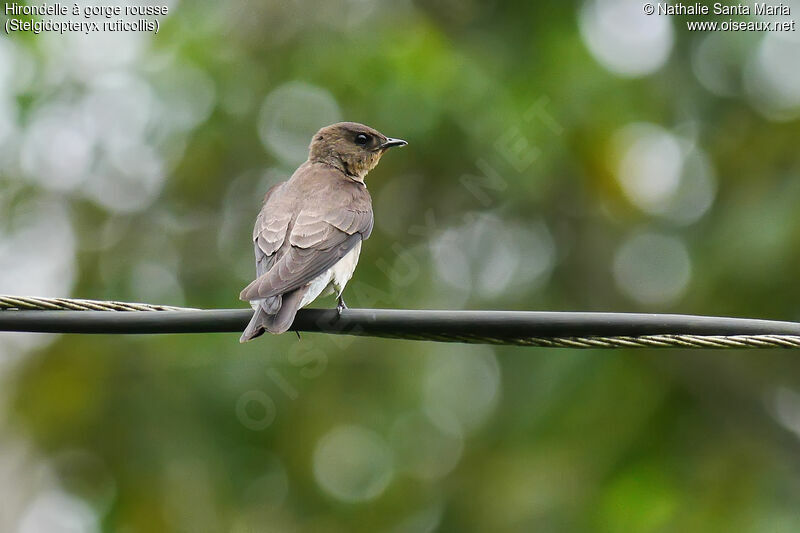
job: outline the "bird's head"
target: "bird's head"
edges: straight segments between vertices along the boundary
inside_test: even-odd
[[[403,140],[390,138],[371,128],[362,124],[351,122],[341,122],[322,128],[314,136],[309,147],[309,160],[322,162],[335,166],[354,179],[362,181],[368,172],[377,165],[382,155],[390,148],[396,146],[404,146],[408,143]]]

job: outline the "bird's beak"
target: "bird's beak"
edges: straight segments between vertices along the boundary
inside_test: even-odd
[[[391,138],[387,138],[385,142],[380,145],[380,149],[384,150],[392,147],[399,146],[404,146],[408,144],[406,140]]]

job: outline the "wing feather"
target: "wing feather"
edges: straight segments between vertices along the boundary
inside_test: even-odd
[[[315,201],[304,202],[305,206],[298,210],[291,204],[292,198],[284,198],[287,194],[270,194],[280,186],[273,187],[267,195],[264,206],[257,220],[253,236],[256,252],[257,278],[241,292],[240,297],[244,301],[265,300],[269,302],[281,295],[305,285],[329,269],[359,242],[369,237],[373,226],[373,216],[368,191],[346,181],[346,187],[332,180],[325,183],[322,190],[316,189],[320,197]]]
[[[298,216],[289,236],[290,247],[274,264],[270,269],[245,288],[240,297],[244,300],[268,298],[296,289],[308,283],[329,269],[358,243],[368,236],[373,224],[372,213],[365,211],[348,214],[338,214],[332,210],[319,216],[302,213]],[[336,211],[349,211],[344,208]]]
[[[256,261],[257,276],[261,276],[273,266],[277,258],[276,253],[284,243],[288,228],[291,221],[291,214],[284,209],[280,209],[280,202],[276,194],[284,183],[280,183],[270,188],[265,196],[264,205],[257,218],[254,226],[253,237]]]

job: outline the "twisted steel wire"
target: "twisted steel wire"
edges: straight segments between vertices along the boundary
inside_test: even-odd
[[[329,309],[304,309],[299,312],[292,328],[297,331],[428,341],[557,348],[598,349],[641,348],[741,349],[763,348],[800,348],[800,323],[681,315],[618,313],[402,310],[348,309],[340,315]],[[20,297],[0,295],[0,331],[121,334],[239,332],[244,328],[252,313],[250,309],[229,309],[207,310],[148,304],[61,298]]]
[[[55,310],[96,311],[172,311],[187,310],[187,308],[148,304],[80,299],[32,297],[0,295],[0,310]]]
[[[726,349],[751,349],[780,348],[787,349],[800,348],[800,335],[674,335],[608,336],[562,337],[533,337],[499,338],[487,336],[471,335],[402,334],[392,335],[375,335],[376,336],[408,340],[416,340],[442,342],[455,342],[477,344],[505,345],[552,348],[598,349],[646,348]]]

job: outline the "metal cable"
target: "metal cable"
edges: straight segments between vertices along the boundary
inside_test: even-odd
[[[445,311],[423,310],[347,309],[340,316],[333,309],[306,309],[299,311],[292,328],[297,331],[429,341],[562,348],[697,348],[701,349],[800,348],[800,323],[750,319],[663,314],[558,312],[502,311]],[[0,331],[69,333],[124,334],[241,332],[252,315],[251,309],[229,309],[205,310],[168,306],[59,298],[35,298],[0,295]]]
[[[457,342],[479,344],[508,345],[537,347],[589,349],[649,348],[740,349],[769,348],[800,348],[800,336],[790,335],[733,335],[729,336],[713,335],[657,335],[635,336],[598,336],[576,337],[536,337],[498,338],[462,335],[458,336],[429,334],[425,335],[379,335],[385,337],[412,340],[424,340],[442,342]]]
[[[26,297],[18,296],[0,295],[0,310],[58,310],[95,311],[172,311],[185,310],[189,308],[174,307],[170,306],[110,301],[102,301],[81,299]]]

